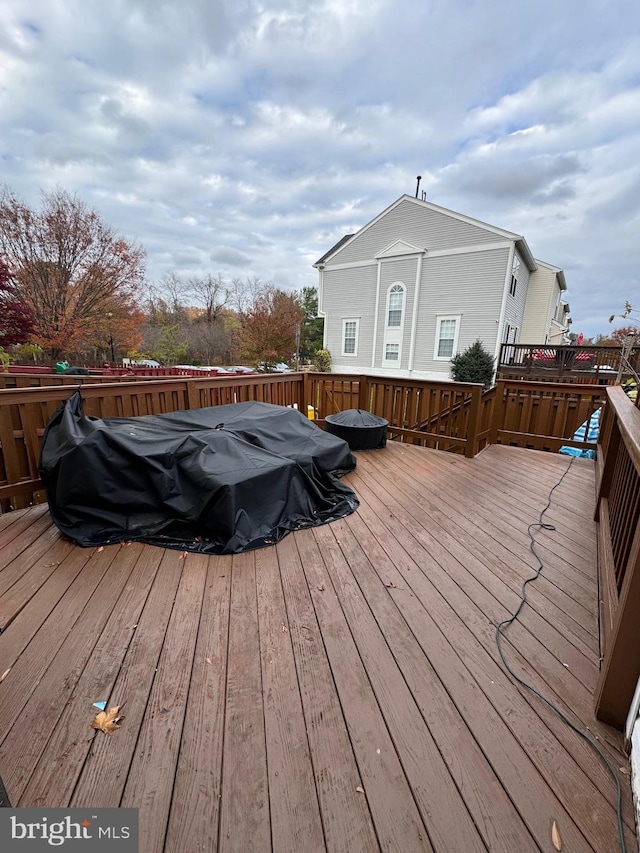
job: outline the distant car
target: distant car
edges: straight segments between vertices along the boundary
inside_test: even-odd
[[[161,366],[159,362],[153,359],[144,359],[140,360],[131,362],[131,366],[135,366],[150,367],[157,368]]]
[[[254,368],[246,366],[231,366],[225,369],[227,372],[235,374],[253,374],[257,372]]]
[[[262,362],[258,367],[259,372],[274,373],[281,373],[290,372],[289,366],[285,363],[279,363],[272,365]]]

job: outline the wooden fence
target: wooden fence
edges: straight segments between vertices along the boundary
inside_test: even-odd
[[[587,439],[575,441],[572,436],[582,424],[590,420],[592,416],[606,402],[606,387],[556,383],[499,380],[493,392],[493,410],[490,417],[491,425],[490,443],[505,444],[547,451],[556,452],[564,445],[583,449],[594,446]]]
[[[596,714],[601,720],[623,729],[640,674],[640,643],[638,639],[638,626],[640,622],[640,412],[619,386],[608,389],[608,398],[600,433],[599,450],[597,510],[601,612],[600,613],[602,666],[596,693]]]
[[[389,421],[388,434],[390,438],[442,450],[452,450],[472,457],[478,450],[477,442],[478,422],[483,387],[479,384],[403,379],[392,379],[384,377],[305,374],[306,389],[305,400],[314,407],[321,425],[326,416],[351,408],[365,409]]]
[[[4,511],[44,499],[37,469],[43,432],[53,412],[76,388],[82,388],[86,413],[97,417],[146,415],[253,400],[298,407],[304,414],[311,405],[321,427],[327,415],[351,408],[363,408],[389,420],[388,434],[392,439],[473,456],[491,442],[555,451],[562,445],[593,447],[587,443],[573,441],[573,432],[603,404],[606,389],[599,386],[554,385],[547,383],[502,382],[485,394],[480,385],[352,375],[293,373],[176,379],[168,378],[118,379],[106,382],[104,377],[55,377],[57,385],[0,390],[0,506]]]
[[[626,375],[621,369],[622,346],[578,346],[554,345],[502,344],[497,367],[497,378],[502,379],[520,379],[537,381],[609,385],[619,381],[620,375]],[[636,372],[640,372],[640,346],[631,351],[629,358],[631,366]]]
[[[85,414],[100,417],[131,417],[256,400],[284,406],[303,405],[304,387],[302,374],[278,374],[215,378],[162,379],[154,381],[123,382],[119,380],[100,384],[76,384],[82,391]],[[41,441],[46,426],[52,414],[75,390],[68,385],[53,387],[35,387],[0,391],[0,507],[5,511],[26,506],[44,499],[38,472]]]

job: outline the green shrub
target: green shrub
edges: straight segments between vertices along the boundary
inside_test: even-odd
[[[453,380],[461,382],[482,383],[485,390],[492,386],[494,371],[494,358],[484,347],[479,338],[469,347],[465,351],[454,356],[451,361],[452,366],[451,373]]]
[[[331,365],[332,361],[330,352],[326,349],[319,349],[315,351],[312,362],[315,370],[319,372],[331,372]]]

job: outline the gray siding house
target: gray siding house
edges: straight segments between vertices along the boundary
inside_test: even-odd
[[[319,313],[325,318],[324,345],[332,354],[333,371],[439,379],[449,379],[451,355],[464,350],[478,338],[497,358],[501,342],[520,343],[522,330],[547,324],[536,343],[549,342],[552,321],[558,316],[555,289],[567,289],[561,269],[537,263],[523,237],[405,194],[355,234],[345,236],[313,265],[319,270]],[[527,319],[533,310],[540,322],[532,323]],[[535,299],[529,297],[532,281],[535,286]]]

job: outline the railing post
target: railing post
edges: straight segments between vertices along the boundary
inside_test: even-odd
[[[623,731],[637,682],[640,669],[640,645],[638,641],[638,615],[640,611],[640,527],[635,533],[628,564],[625,569],[623,585],[620,594],[615,615],[615,626],[611,634],[607,639],[601,671],[595,693],[595,706],[597,718]]]
[[[368,411],[370,407],[370,391],[369,380],[367,376],[361,375],[359,378],[358,408],[363,410]]]
[[[497,440],[498,430],[504,426],[504,415],[506,410],[505,391],[506,389],[504,380],[498,380],[496,383],[494,405],[492,415],[490,435],[490,444],[497,444]]]
[[[302,374],[301,393],[300,408],[303,414],[307,415],[308,406],[313,405],[313,401],[311,399],[311,382],[309,373],[306,372]]]
[[[474,385],[471,390],[471,402],[468,421],[465,451],[465,455],[468,459],[474,457],[478,451],[478,439],[482,386],[478,385]]]
[[[191,379],[186,379],[187,392],[186,401],[189,410],[200,408],[200,397],[198,388],[195,382]]]

